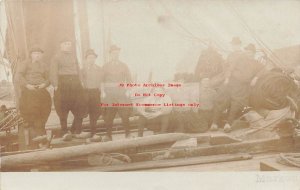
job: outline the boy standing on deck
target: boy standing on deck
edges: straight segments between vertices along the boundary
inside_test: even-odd
[[[96,127],[97,121],[101,113],[101,109],[100,105],[101,101],[100,94],[101,94],[100,90],[102,77],[102,73],[101,69],[95,62],[97,58],[98,55],[92,49],[88,49],[85,54],[85,60],[82,71],[82,75],[85,93],[87,104],[87,112],[89,116],[91,131],[92,136],[94,136],[96,132]]]

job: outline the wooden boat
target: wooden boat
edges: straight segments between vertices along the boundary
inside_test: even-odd
[[[223,168],[227,164],[231,165],[236,162],[249,162],[251,167],[256,164],[258,170],[260,164],[270,153],[273,157],[282,152],[294,152],[299,151],[298,147],[299,141],[292,136],[278,137],[266,139],[242,141],[220,131],[197,134],[188,134],[174,133],[153,135],[151,131],[146,131],[145,137],[140,138],[124,139],[124,133],[120,130],[116,130],[113,134],[114,141],[108,142],[88,142],[84,139],[75,139],[69,142],[65,142],[60,139],[54,139],[51,144],[52,148],[44,150],[39,149],[33,150],[6,152],[2,153],[1,158],[1,170],[4,171],[126,171],[149,170],[161,171],[168,170],[175,170],[182,171],[182,168],[197,167],[200,172],[205,165],[213,163],[223,163]],[[137,132],[133,130],[134,136]],[[233,170],[239,170],[238,167]]]

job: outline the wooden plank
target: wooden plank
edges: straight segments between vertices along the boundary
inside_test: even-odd
[[[259,165],[261,161],[271,158],[277,155],[279,153],[263,153],[259,154],[250,154],[254,157],[252,159],[246,160],[236,161],[226,162],[210,163],[204,164],[190,165],[173,167],[165,168],[158,168],[141,170],[139,171],[160,172],[209,172],[213,171],[216,172],[229,172],[250,171],[260,171],[260,167]],[[221,156],[223,155],[218,155]]]
[[[278,138],[274,138],[272,139],[255,140],[240,142],[242,143],[236,143],[221,145],[210,146],[206,147],[202,147],[190,148],[187,150],[181,151],[183,150],[175,150],[177,149],[170,150],[170,155],[174,156],[175,157],[181,156],[182,154],[186,155],[187,154],[191,156],[201,156],[221,154],[241,153],[246,152],[256,152],[277,151],[285,151],[292,150],[293,148],[293,144],[294,142],[292,138],[288,138],[282,139]]]
[[[57,131],[61,130],[59,129],[61,128],[59,123],[55,124],[49,124],[45,126],[46,130]],[[134,125],[136,122],[138,118],[138,116],[134,116],[129,118],[131,125]],[[2,131],[1,133],[0,131],[0,143],[3,139],[4,141],[6,136],[7,136],[6,132]],[[89,123],[89,121],[84,121],[82,125],[82,128],[85,129],[90,128]],[[104,120],[100,119],[99,119],[96,126],[99,127],[104,127]],[[121,125],[122,123],[121,119],[120,118],[116,118],[114,121],[114,125]],[[17,130],[12,130],[10,135],[15,136],[19,135],[18,134]],[[73,123],[68,123],[68,128],[70,128],[72,124]],[[120,133],[122,132],[116,131],[112,131],[115,133]]]
[[[5,156],[14,155],[27,153],[31,152],[44,151],[44,149],[37,149],[33,150],[29,150],[19,151],[7,152],[1,153],[1,156]]]
[[[227,134],[214,134],[213,136],[212,134],[209,142],[212,145],[227,144],[236,143],[236,142],[240,142],[243,140],[235,138]]]
[[[29,148],[27,144],[29,144],[26,142],[26,129],[27,131],[29,130],[24,128],[24,126],[18,126],[18,138],[19,150],[22,151],[27,150]]]
[[[273,151],[277,152],[281,152],[293,150],[293,144],[294,142],[292,138],[278,139],[280,138],[272,138],[274,139],[269,139],[246,141],[238,143],[227,144],[223,145],[218,145],[210,146],[210,145],[194,147],[179,149],[181,148],[174,149],[155,151],[157,152],[147,152],[131,155],[132,161],[138,161],[151,160],[157,157],[179,158],[186,157],[206,156],[213,155],[224,154],[247,153],[254,153],[269,152]]]
[[[260,171],[300,171],[300,168],[292,166],[290,166],[283,164],[277,162],[276,158],[273,158],[263,161],[260,162]]]
[[[114,172],[127,171],[133,171],[149,169],[158,168],[165,168],[192,165],[203,164],[221,162],[225,162],[243,160],[247,160],[252,158],[252,156],[248,154],[236,154],[234,155],[224,155],[212,156],[196,157],[190,158],[165,160],[151,161],[141,162],[126,164],[110,166],[102,167],[96,167],[80,168],[80,171],[100,171],[111,172],[116,171]],[[73,171],[78,171],[78,168]]]

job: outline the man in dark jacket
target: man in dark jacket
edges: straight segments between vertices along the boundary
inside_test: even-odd
[[[47,121],[50,114],[52,104],[50,95],[46,88],[49,86],[48,73],[47,65],[43,61],[42,59],[44,51],[40,47],[35,47],[30,50],[30,58],[24,62],[18,65],[16,76],[16,80],[21,88],[21,93],[19,109],[20,109],[20,113],[27,125],[29,130],[29,145],[33,145],[33,148],[39,148],[34,145],[34,139],[42,139],[46,140],[46,136],[45,125]]]
[[[84,93],[77,59],[75,54],[72,49],[72,42],[69,38],[64,38],[60,44],[60,50],[54,57],[51,64],[50,71],[50,75],[51,83],[55,89],[54,96],[54,104],[58,115],[60,119],[61,129],[61,135],[64,136],[64,139],[70,139],[71,135],[67,128],[67,119],[70,110],[74,116],[74,120],[71,128],[71,132],[78,134],[82,131],[81,130],[82,121],[86,113],[86,109]]]
[[[124,63],[119,60],[120,48],[114,45],[110,49],[110,62],[106,63],[103,67],[103,83],[104,88],[103,97],[105,97],[105,102],[110,104],[115,103],[130,103],[130,100],[127,93],[125,88],[119,86],[120,83],[128,83],[132,82],[131,75],[128,66]],[[104,112],[104,116],[105,124],[107,129],[107,133],[106,140],[112,140],[112,129],[113,121],[117,113],[118,113],[122,120],[123,125],[125,129],[125,135],[127,138],[130,137],[130,127],[129,118],[132,111],[132,107],[107,107]]]
[[[245,52],[242,52],[239,50],[229,55],[228,60],[228,69],[225,81],[223,86],[219,90],[215,108],[214,115],[213,123],[211,127],[212,131],[218,129],[218,125],[217,124],[220,120],[222,113],[227,109],[229,110],[228,117],[224,127],[224,132],[230,132],[232,123],[242,112],[244,108],[248,106],[249,101],[250,85],[253,85],[257,79],[257,75],[262,68],[262,66],[255,59],[255,54],[256,50],[254,44],[250,44],[245,48]]]
[[[211,79],[219,75],[223,72],[223,67],[224,61],[221,55],[212,47],[208,47],[207,49],[202,51],[200,56],[198,60],[198,63],[195,69],[195,77],[196,81],[200,82],[203,78],[207,78]]]

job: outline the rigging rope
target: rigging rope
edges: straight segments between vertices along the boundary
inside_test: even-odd
[[[6,66],[4,60],[4,54],[3,56],[2,52],[0,52],[1,53],[0,58],[1,56],[1,60],[0,61],[2,62],[4,69],[5,74],[8,82],[9,80],[9,73],[6,68]],[[1,29],[0,28],[0,32],[1,38],[2,39],[4,46],[5,44],[5,40]],[[6,49],[3,49],[3,53],[6,53],[6,56],[7,54],[8,53],[4,50]]]
[[[168,15],[170,15],[173,19],[179,28],[181,28],[187,35],[188,36],[193,39],[195,39],[202,43],[203,45],[208,46],[209,46],[209,44],[203,40],[199,38],[196,36],[182,25],[176,18],[172,13],[165,5],[162,1],[158,1],[164,9]]]
[[[280,153],[279,157],[277,161],[282,164],[291,166],[295,166],[300,168],[300,153]]]
[[[274,53],[264,42],[260,39],[250,27],[239,13],[233,6],[230,2],[228,2],[228,6],[232,11],[233,9],[233,13],[235,13],[235,16],[240,20],[241,24],[247,32],[249,32],[251,36],[265,51],[269,53],[275,58],[276,62],[276,64],[272,59],[271,61],[277,66],[281,68],[282,68],[284,64],[282,62],[279,57],[275,54]]]
[[[16,57],[13,57],[11,61],[10,59],[11,67],[11,69],[13,77],[14,77],[16,71],[17,63],[19,60],[19,49],[18,49],[16,41],[15,36],[16,35],[15,30],[13,26],[12,19],[8,9],[9,6],[7,1],[3,1],[5,2],[5,12],[7,20],[8,26],[11,32],[10,35],[9,35],[12,41],[13,45],[14,52],[16,53]],[[9,58],[8,56],[8,52],[6,49],[7,58]]]
[[[212,40],[210,38],[210,41],[212,41],[219,49],[220,50],[224,52],[224,53],[228,53],[229,51],[224,48],[224,45],[220,40],[216,39]],[[212,29],[210,30],[215,34],[217,34],[217,36],[220,36],[217,31],[213,29],[213,27],[211,27]],[[196,4],[200,2],[199,1],[191,1],[191,3],[194,3],[197,8],[199,5],[200,4]],[[198,17],[199,20],[203,21],[203,18],[202,20],[200,16],[200,20]]]
[[[182,39],[189,41],[193,41],[194,42],[195,40],[199,41],[199,39],[194,38],[196,37],[190,36],[188,33],[187,35],[185,30],[184,32],[183,29],[179,27],[177,23],[175,23],[177,27],[175,29],[174,27],[172,28],[175,33],[179,35],[181,38]],[[151,5],[152,1],[148,1],[149,5],[149,6],[156,16],[158,17],[159,21],[159,22],[163,22],[164,20],[164,16],[160,15],[153,7],[153,5]]]

